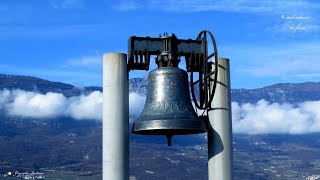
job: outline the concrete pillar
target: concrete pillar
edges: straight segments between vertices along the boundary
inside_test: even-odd
[[[212,102],[212,108],[208,110],[209,123],[208,124],[208,180],[233,180],[233,163],[232,128],[231,105],[230,78],[230,70],[229,59],[223,58],[219,58],[218,62],[219,66],[217,80],[217,85],[215,94],[214,98]]]
[[[129,102],[128,83],[127,60],[127,55],[122,53],[108,53],[103,55],[103,139],[103,180],[129,180]]]

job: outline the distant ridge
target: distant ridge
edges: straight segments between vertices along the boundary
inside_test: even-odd
[[[44,79],[39,78],[30,76],[10,75],[8,75],[0,74],[0,90],[5,89],[13,90],[14,89],[19,89],[27,91],[33,91],[41,93],[53,92],[57,93],[61,93],[65,95],[67,97],[80,95],[81,93],[85,93],[95,91],[95,90],[102,91],[101,87],[92,86],[83,88],[79,88],[72,85],[60,82],[49,81]]]
[[[272,103],[289,103],[293,104],[302,102],[307,101],[316,101],[320,100],[320,82],[307,82],[303,83],[280,83],[260,88],[254,89],[231,89],[232,101],[240,103],[255,103],[262,99]],[[29,76],[9,75],[0,74],[0,89],[8,89],[10,90],[15,89],[19,89],[27,91],[34,91],[42,93],[52,92],[61,93],[67,97],[79,95],[83,93],[89,93],[93,91],[102,91],[102,87],[92,86],[80,88],[69,84],[58,82],[49,81],[44,79]],[[141,95],[146,95],[147,89],[147,78],[134,78],[129,80],[129,92],[135,92]]]
[[[241,103],[255,103],[262,99],[264,99],[270,102],[285,103],[289,103],[293,104],[308,101],[320,101],[320,82],[306,82],[304,83],[280,83],[268,86],[262,88],[252,89],[235,89],[231,90],[232,100]]]

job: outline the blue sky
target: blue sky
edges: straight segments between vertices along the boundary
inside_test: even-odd
[[[126,52],[128,39],[131,35],[157,37],[160,32],[174,33],[181,39],[195,38],[201,30],[208,29],[213,33],[217,42],[219,57],[230,57],[232,88],[256,88],[282,82],[299,82],[314,81],[319,82],[320,76],[320,4],[316,0],[276,1],[262,0],[258,1],[242,0],[156,0],[97,0],[93,1],[87,0],[0,0],[0,73],[4,74],[27,75],[69,83],[79,86],[97,85],[102,86],[102,54],[110,52]],[[142,77],[147,76],[148,72],[136,72],[130,72],[130,77]]]

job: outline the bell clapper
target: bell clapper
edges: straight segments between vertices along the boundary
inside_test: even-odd
[[[173,135],[171,134],[167,134],[166,137],[168,141],[168,146],[171,146],[171,142],[172,138]]]

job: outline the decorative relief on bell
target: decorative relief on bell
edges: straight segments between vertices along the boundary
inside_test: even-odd
[[[161,102],[156,102],[149,104],[151,107],[151,111],[154,113],[175,113],[179,112],[180,113],[194,111],[194,109],[190,105],[188,102],[184,101],[173,101],[169,102],[163,101],[159,101]]]

